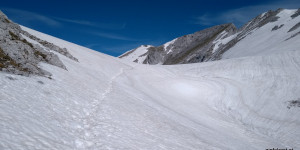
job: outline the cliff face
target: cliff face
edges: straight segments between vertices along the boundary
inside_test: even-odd
[[[210,28],[177,38],[163,45],[156,47],[150,46],[143,50],[137,49],[132,50],[125,55],[121,55],[120,58],[127,59],[130,57],[132,61],[139,63],[148,64],[161,64],[165,65],[178,64],[195,63],[208,61],[212,61],[222,59],[223,54],[245,38],[253,33],[257,32],[257,29],[267,26],[264,30],[270,30],[268,26],[275,23],[279,25],[275,26],[272,26],[272,32],[277,32],[277,30],[284,26],[285,23],[289,21],[284,18],[290,18],[295,19],[299,14],[299,10],[292,12],[295,10],[289,10],[279,9],[274,11],[269,11],[259,15],[238,29],[232,24],[226,24],[215,26]],[[287,33],[280,32],[273,38],[287,36]],[[282,12],[283,14],[293,12],[293,14],[288,16],[283,16],[277,15]],[[259,44],[259,39],[263,36],[256,36],[257,41],[254,43],[247,43],[250,44]],[[298,28],[297,23],[292,29],[293,31]],[[137,50],[139,55],[130,55],[134,53],[137,54]],[[248,44],[244,44],[245,47]],[[137,59],[139,61],[133,61]],[[295,36],[299,34],[293,35]]]
[[[226,38],[235,33],[237,29],[236,28],[233,24],[223,24],[225,25],[220,25],[209,28],[195,33],[178,38],[174,43],[175,44],[169,45],[167,48],[167,52],[172,51],[172,54],[169,56],[165,56],[164,63],[162,63],[168,65],[173,64],[195,63],[200,62],[207,61],[213,58],[216,51],[220,51],[223,47],[217,47],[215,42],[222,39]]]
[[[49,77],[52,74],[44,70],[39,67],[39,63],[42,62],[50,64],[61,68],[67,70],[65,66],[60,60],[58,56],[51,51],[57,52],[76,61],[79,61],[70,54],[65,48],[61,48],[53,44],[46,41],[41,40],[38,38],[21,29],[21,27],[9,20],[5,14],[0,11],[0,70],[6,72],[22,75],[26,75],[27,76],[31,74]]]

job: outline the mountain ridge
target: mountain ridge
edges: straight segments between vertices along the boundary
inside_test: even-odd
[[[152,46],[137,53],[141,55],[137,56],[130,56],[130,54],[140,49],[138,48],[134,49],[124,53],[123,55],[119,56],[119,58],[131,61],[144,64],[157,64],[170,65],[175,64],[196,63],[201,62],[218,60],[222,59],[223,54],[225,53],[246,37],[254,32],[258,29],[264,27],[265,25],[277,22],[280,17],[277,16],[282,12],[287,12],[292,11],[293,13],[289,16],[293,19],[297,18],[300,9],[296,10],[291,10],[281,8],[274,11],[270,10],[266,12],[261,14],[247,22],[246,24],[239,28],[236,28],[232,23],[214,26],[200,31],[177,38],[176,37],[170,45],[169,42],[160,46]],[[272,31],[276,32],[280,28],[282,27],[285,22],[281,22],[281,24],[273,27]],[[223,29],[219,32],[214,33],[214,30],[219,27],[224,25],[229,27]],[[199,38],[199,34],[204,34],[203,38]],[[297,33],[290,36],[292,38],[298,35]],[[197,38],[191,40],[191,37],[196,36]],[[294,30],[298,28],[297,23],[294,28]],[[181,45],[189,45],[189,47],[185,47]],[[181,42],[176,41],[180,38]],[[255,38],[261,38],[260,36]],[[126,58],[130,57],[130,59]]]

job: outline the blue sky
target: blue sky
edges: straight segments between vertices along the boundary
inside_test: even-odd
[[[215,25],[226,23],[233,23],[239,27],[254,17],[268,10],[280,8],[286,8],[293,9],[300,8],[300,4],[299,0],[253,0],[249,1],[245,0],[207,0],[203,1],[199,0],[184,0],[179,1],[173,0],[153,0],[149,1],[137,0],[113,0],[107,1],[85,0],[53,0],[49,1],[33,0],[28,0],[24,1],[2,1],[0,8],[11,20],[28,27],[54,36],[110,55],[117,56],[128,50],[135,48],[143,44],[148,44],[158,46],[177,37],[192,33]]]

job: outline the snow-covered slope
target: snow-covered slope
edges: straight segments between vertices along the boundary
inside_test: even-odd
[[[129,51],[125,53],[118,57],[128,61],[133,62],[139,63],[142,64],[146,57],[146,53],[148,52],[148,48],[152,47],[154,46],[148,45],[141,45],[141,46],[135,49]]]
[[[297,26],[300,22],[300,16],[294,17],[296,18],[290,17],[298,10],[287,10],[287,9],[280,11],[276,16],[279,18],[275,21],[267,24],[259,28],[256,28],[252,31],[234,46],[222,55],[224,59],[228,58],[232,58],[248,56],[254,56],[272,54],[278,52],[294,50],[300,48],[300,35],[297,36],[300,32],[299,24],[297,28]],[[293,31],[291,29],[294,27]]]
[[[161,46],[149,48],[148,51],[144,52],[143,57],[139,58],[139,62],[143,62],[145,64],[176,64],[193,63],[211,61],[223,59],[267,54],[284,51],[293,50],[300,47],[300,18],[299,14],[300,10],[279,9],[274,11],[269,11],[257,16],[239,29],[236,29],[233,24],[228,24],[216,26],[191,34],[177,38]],[[126,55],[132,59],[128,61],[135,60],[137,57],[129,53]],[[164,46],[168,44],[168,47]]]
[[[57,54],[68,70],[44,63],[40,63],[40,67],[52,74],[52,79],[38,76],[26,77],[0,72],[0,149],[65,149],[161,149],[206,149],[234,150],[245,149],[287,148],[300,149],[300,143],[300,58],[300,48],[288,51],[269,52],[265,55],[230,59],[203,63],[168,66],[156,66],[133,63],[106,55],[27,28],[22,26],[22,29],[42,39],[68,49],[73,56],[78,58],[79,62],[74,61],[58,53]]]

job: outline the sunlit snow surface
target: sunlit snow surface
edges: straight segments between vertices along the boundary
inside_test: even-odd
[[[123,61],[53,37],[22,27],[32,34],[62,47],[66,47],[72,55],[79,59],[79,63],[58,54],[66,66],[68,71],[46,64],[39,64],[46,70],[53,74],[53,79],[35,76],[27,77],[0,73],[0,149],[55,149],[59,150],[78,149],[94,149],[98,150],[113,149],[176,149],[180,150],[197,149],[215,149],[226,150],[280,148],[289,148],[300,149],[300,107],[287,108],[287,101],[300,99],[300,49],[285,51],[279,53],[260,56],[238,58],[198,64],[163,66],[142,65]]]
[[[296,36],[288,40],[287,39],[298,32],[300,32],[300,28],[290,32],[289,31],[293,26],[300,22],[300,16],[293,18],[289,17],[298,10],[282,10],[277,16],[279,17],[277,21],[268,23],[260,28],[255,29],[255,30],[247,35],[247,36],[226,52],[224,53],[223,58],[233,58],[249,56],[253,56],[266,55],[287,51],[299,50],[300,46],[300,35]],[[282,27],[274,31],[271,30],[276,26],[282,26]]]
[[[141,46],[135,49],[129,51],[126,53],[130,53],[131,54],[122,56],[122,59],[132,62],[134,62],[142,64],[144,60],[145,60],[147,56],[146,53],[148,52],[148,48],[153,47],[150,45],[141,45]]]

